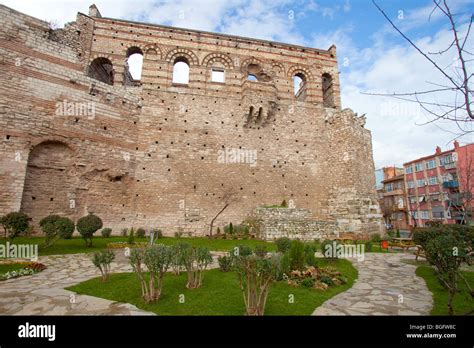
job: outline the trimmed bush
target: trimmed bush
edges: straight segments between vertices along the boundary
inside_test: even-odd
[[[290,258],[290,264],[291,270],[303,270],[305,265],[305,247],[303,243],[301,241],[297,240],[292,240],[290,250],[288,251]]]
[[[3,227],[5,232],[5,236],[12,240],[16,237],[27,232],[29,225],[29,220],[30,220],[29,216],[23,213],[19,212],[12,212],[0,218],[0,223]]]
[[[317,252],[317,247],[316,245],[306,244],[304,248],[305,258],[305,264],[306,266],[310,266],[317,267],[317,261],[315,256],[316,250]]]
[[[93,256],[92,261],[95,266],[100,270],[102,277],[102,281],[104,282],[108,281],[110,272],[110,266],[111,262],[115,259],[115,254],[113,251],[109,250],[101,250],[101,251],[94,253]]]
[[[103,228],[101,231],[101,233],[102,237],[107,238],[109,238],[110,237],[112,233],[112,229],[110,228]]]
[[[85,241],[86,245],[90,248],[92,245],[92,239],[95,232],[103,227],[102,220],[97,216],[93,214],[88,215],[83,217],[78,220],[77,225],[77,229]]]
[[[136,230],[136,237],[139,238],[144,238],[146,233],[145,229],[140,227]]]
[[[275,240],[275,243],[277,247],[277,251],[284,253],[290,249],[291,245],[291,239],[290,239],[286,237],[282,237]]]
[[[373,245],[371,241],[368,241],[364,243],[365,247],[364,253],[365,252],[371,252],[372,250]]]
[[[135,231],[133,227],[130,230],[127,241],[128,244],[131,245],[135,244]]]
[[[372,243],[376,243],[374,244],[380,243],[381,239],[381,237],[379,233],[376,233],[372,235],[371,238]]]
[[[70,219],[66,217],[62,217],[56,221],[55,226],[60,238],[65,239],[71,239],[75,229],[75,225],[73,221]]]
[[[218,257],[218,261],[219,267],[222,272],[228,272],[232,270],[233,259],[232,257],[228,255],[226,255]]]

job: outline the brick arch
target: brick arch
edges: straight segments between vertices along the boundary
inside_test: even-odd
[[[253,64],[257,64],[264,68],[265,62],[254,57],[252,57],[244,60],[241,65],[241,71],[245,71],[248,65]]]
[[[149,50],[153,50],[157,53],[157,57],[158,59],[162,59],[163,52],[161,48],[157,45],[153,44],[147,44],[149,45],[145,45],[143,49],[144,55],[145,55],[144,57],[145,59]]]
[[[64,137],[52,136],[46,136],[48,137],[44,137],[38,138],[30,142],[27,146],[27,150],[31,152],[34,148],[44,143],[61,143],[65,145],[67,147],[76,155],[78,152],[77,146],[75,144],[71,143],[63,138]]]
[[[199,60],[195,53],[192,51],[188,49],[182,48],[176,48],[174,49],[169,51],[166,55],[165,59],[168,63],[173,64],[176,59],[182,57],[187,59],[189,64],[192,65],[199,65]]]
[[[74,220],[76,216],[76,210],[70,208],[70,199],[75,198],[76,196],[77,185],[75,176],[71,174],[75,164],[76,152],[74,148],[62,139],[51,137],[44,139],[38,139],[30,144],[21,204],[20,210],[32,218],[34,227],[36,228],[40,220],[46,216],[52,214],[56,214],[69,217]]]
[[[134,44],[126,47],[124,56],[126,60],[128,58],[127,55],[129,50],[133,48],[138,48],[141,52],[142,55],[145,56],[145,50],[143,45],[139,44]],[[139,52],[135,52],[131,54],[134,54]]]
[[[103,58],[107,59],[111,62],[114,67],[115,65],[116,67],[117,63],[112,56],[103,54],[93,54],[89,59],[89,66],[91,62],[98,58]]]
[[[305,76],[308,82],[309,80],[314,81],[313,75],[312,74],[308,68],[300,65],[293,65],[288,69],[288,73],[287,75],[290,79],[294,77],[293,76],[299,73]]]
[[[272,65],[272,69],[273,71],[274,67],[277,67],[281,69],[281,75],[284,76],[285,74],[286,69],[285,68],[283,65],[283,64],[277,62],[273,62]]]
[[[203,58],[202,65],[207,66],[211,66],[216,62],[220,62],[224,65],[226,69],[232,69],[234,66],[232,59],[226,55],[219,53],[210,53],[212,54],[208,54],[204,59]]]

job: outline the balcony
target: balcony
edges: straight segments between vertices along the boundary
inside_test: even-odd
[[[444,166],[445,169],[449,169],[456,168],[456,163],[454,162],[450,162],[452,163],[445,163]]]
[[[402,195],[404,194],[403,190],[398,188],[396,189],[394,189],[390,191],[386,190],[384,190],[384,196]]]
[[[458,188],[459,186],[459,182],[456,180],[453,180],[449,181],[443,182],[443,187],[446,188]]]
[[[392,205],[391,208],[393,212],[403,212],[407,210],[408,209],[404,206]]]

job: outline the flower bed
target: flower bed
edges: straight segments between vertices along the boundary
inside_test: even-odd
[[[23,267],[22,268],[10,271],[5,272],[7,273],[0,274],[0,281],[16,278],[20,277],[34,274],[43,271],[47,267],[43,264],[38,262],[15,262],[10,264],[13,266],[21,265]]]
[[[334,269],[329,267],[321,268],[316,268],[311,266],[304,271],[294,270],[289,273],[290,274],[283,277],[286,278],[289,285],[297,287],[300,286],[317,289],[325,291],[332,286],[346,284],[348,279],[340,272]]]
[[[149,245],[149,243],[145,242],[139,242],[132,244],[130,244],[126,242],[113,242],[115,243],[110,243],[106,244],[106,248],[109,249],[117,249],[128,248],[143,248]]]

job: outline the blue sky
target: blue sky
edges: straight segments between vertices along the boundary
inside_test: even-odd
[[[400,165],[415,158],[433,153],[437,144],[444,149],[452,147],[452,141],[459,132],[451,122],[438,122],[420,126],[431,119],[415,104],[388,98],[364,95],[360,92],[406,92],[426,89],[430,84],[441,82],[439,74],[392,29],[370,0],[193,0],[153,1],[95,0],[96,4],[104,17],[120,18],[278,41],[325,49],[334,43],[337,47],[342,95],[342,104],[367,117],[366,127],[372,131],[375,166]],[[449,46],[451,34],[446,20],[438,10],[428,19],[433,5],[432,0],[377,0],[379,4],[385,11],[415,42],[431,52],[440,51]],[[78,11],[86,13],[92,1],[70,0],[55,1],[31,0],[0,0],[3,4],[38,18],[55,22],[61,26],[66,22],[74,20]],[[461,36],[466,31],[468,18],[474,11],[474,2],[465,0],[450,0],[451,7],[456,14]],[[438,62],[449,71],[453,71],[453,52],[448,51]],[[460,139],[461,143],[474,142],[474,135],[469,135]],[[474,52],[474,39],[472,34],[466,48]]]

